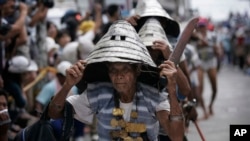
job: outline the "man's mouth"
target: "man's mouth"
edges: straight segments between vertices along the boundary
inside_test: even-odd
[[[126,83],[114,83],[117,85],[124,85]]]

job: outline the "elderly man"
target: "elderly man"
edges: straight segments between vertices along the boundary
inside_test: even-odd
[[[176,69],[174,63],[170,61],[166,61],[157,67],[152,60],[146,48],[141,41],[133,27],[127,21],[118,21],[112,25],[108,31],[97,44],[95,49],[85,61],[81,60],[67,70],[66,80],[62,88],[52,100],[49,109],[49,116],[53,118],[58,118],[63,116],[64,105],[68,91],[83,78],[87,84],[87,88],[81,95],[71,96],[67,98],[74,108],[75,114],[75,118],[86,123],[91,123],[94,115],[96,115],[97,121],[97,131],[99,136],[99,140],[106,141],[114,140],[141,141],[157,141],[157,138],[160,124],[168,134],[172,141],[178,141],[183,139],[184,129],[183,117],[181,108],[178,103],[176,96]],[[169,83],[165,86],[168,90],[168,96],[155,86],[159,81],[159,77],[163,75],[167,77]]]

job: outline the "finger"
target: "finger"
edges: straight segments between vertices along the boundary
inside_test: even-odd
[[[73,65],[71,68],[67,70],[68,72],[68,74],[72,75],[74,77],[78,77],[78,76],[73,67]]]
[[[154,43],[161,44],[162,45],[166,45],[166,42],[162,40],[155,40]]]
[[[164,77],[172,76],[174,72],[175,71],[170,70],[166,68],[163,68],[160,73],[160,76],[166,76]]]
[[[165,60],[161,63],[164,64],[171,64],[173,62],[169,60]]]
[[[84,66],[88,63],[84,60],[80,60],[77,62],[79,62]]]
[[[135,15],[134,18],[137,22],[140,18],[140,16],[139,15]]]
[[[132,18],[132,19],[135,25],[136,24],[137,26],[137,22],[140,18],[140,16],[138,15],[134,15]]]
[[[137,26],[137,23],[135,19],[133,17],[130,21],[133,26]]]
[[[167,60],[163,62],[166,63],[174,67],[175,65],[175,63],[169,60]]]
[[[172,68],[171,65],[167,64],[162,64],[158,67],[161,69],[165,69],[164,68],[168,69]]]
[[[80,69],[77,64],[72,67],[72,68],[76,74],[78,76],[82,75],[82,71]],[[80,63],[80,65],[81,65],[81,64]]]
[[[166,77],[167,76],[165,70],[165,68],[164,68],[160,71],[160,75],[162,78],[162,76]]]
[[[82,72],[83,72],[85,68],[84,64],[80,63],[82,62],[77,62],[76,65],[81,73]]]
[[[163,47],[163,46],[159,44],[152,45],[152,48],[155,49],[162,49]]]
[[[130,23],[130,24],[134,26],[133,17],[134,16],[127,18],[126,21]]]

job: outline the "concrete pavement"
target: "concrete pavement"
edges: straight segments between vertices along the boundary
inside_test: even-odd
[[[229,131],[231,124],[244,124],[242,125],[250,124],[250,76],[245,75],[239,69],[232,66],[223,66],[218,75],[218,92],[214,107],[214,115],[210,117],[206,120],[198,120],[198,124],[203,133],[205,137],[206,141],[229,141],[229,135],[230,137]],[[187,135],[188,141],[201,141],[201,139],[194,124],[190,122],[190,127]],[[205,104],[208,105],[209,103],[211,92],[210,85],[206,76],[205,82],[205,86],[203,96],[204,94]],[[203,114],[201,108],[198,107],[197,110],[200,118]]]

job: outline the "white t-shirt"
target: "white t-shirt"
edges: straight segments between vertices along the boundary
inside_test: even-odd
[[[130,114],[132,110],[133,104],[133,102],[127,103],[122,103],[120,100],[120,108],[124,110],[124,114],[123,117],[125,121],[129,121],[130,119]]]

